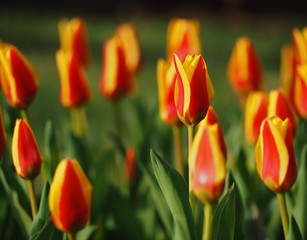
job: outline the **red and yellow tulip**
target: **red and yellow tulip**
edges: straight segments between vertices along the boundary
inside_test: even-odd
[[[89,44],[88,36],[85,22],[81,17],[71,18],[70,22],[68,19],[62,19],[58,24],[59,37],[60,41],[61,49],[68,51],[74,51],[78,58],[81,64],[87,66],[91,61],[90,49]]]
[[[234,89],[241,97],[245,98],[250,91],[262,90],[263,86],[263,71],[261,63],[254,46],[251,40],[248,37],[244,36],[237,39],[236,43],[233,49],[228,63],[227,70],[227,76],[229,81],[231,85]]]
[[[269,101],[267,117],[277,116],[283,120],[287,119],[288,118],[290,122],[291,126],[293,130],[293,134],[294,134],[299,120],[297,115],[291,105],[289,101],[281,90],[271,90],[269,94]]]
[[[6,135],[4,123],[1,107],[0,108],[0,161],[4,155],[6,147]]]
[[[307,61],[305,64],[299,65],[297,66],[295,74],[294,96],[294,99],[295,107],[300,116],[301,116],[305,119],[307,119]]]
[[[292,37],[294,45],[295,51],[295,56],[297,65],[298,64],[306,63],[307,61],[307,27],[305,27],[301,32],[298,28],[294,28],[292,32]]]
[[[175,68],[173,63],[169,64],[163,59],[158,59],[157,70],[158,89],[159,97],[159,104],[160,116],[161,120],[171,126],[178,126],[182,124],[178,117],[174,98],[174,94],[176,81],[176,73]]]
[[[61,49],[56,52],[56,61],[61,83],[60,94],[60,100],[63,106],[67,108],[74,108],[79,107],[89,102],[91,98],[91,92],[88,83],[87,77],[84,68],[79,60],[78,56],[77,56],[76,52],[70,51],[66,51]]]
[[[33,180],[40,172],[41,168],[42,160],[35,137],[30,127],[26,121],[21,119],[17,119],[15,125],[12,141],[12,157],[16,172],[20,177],[26,180]]]
[[[174,54],[176,54],[182,62],[183,62],[187,55],[197,54],[201,53],[202,46],[200,36],[200,23],[196,20],[191,20],[179,18],[175,18],[170,21],[168,26],[167,35],[167,57],[168,61],[172,60]]]
[[[197,198],[198,198],[204,203],[212,203],[217,201],[223,192],[225,182],[226,170],[226,161],[227,157],[226,150],[226,145],[218,122],[213,110],[210,109],[206,118],[200,123],[193,142],[190,155],[192,186],[192,190]]]
[[[133,88],[133,77],[126,64],[125,53],[122,41],[117,37],[112,37],[114,38],[107,39],[104,44],[102,56],[103,60],[102,67],[102,74],[100,82],[100,92],[107,98],[111,100],[116,100],[121,97],[131,92]]]
[[[122,43],[125,54],[124,53],[125,57],[126,65],[128,69],[131,73],[135,73],[139,72],[142,66],[142,52],[138,31],[135,25],[131,24],[121,24],[116,30],[114,35],[118,37]]]
[[[282,120],[278,117],[275,116],[270,118],[266,118],[262,123],[259,137],[255,149],[255,155],[257,170],[262,180],[268,188],[269,187],[273,192],[279,193],[287,191],[295,182],[297,175],[297,168],[293,145],[292,130],[291,125],[288,119]]]
[[[206,115],[210,104],[214,95],[214,90],[212,85],[211,80],[208,74],[206,63],[201,55],[188,55],[183,64],[175,53],[174,59],[177,80],[175,88],[175,104],[177,109],[177,113],[181,121],[186,125],[195,125],[199,123]]]
[[[33,65],[19,52],[17,48],[12,45],[7,44],[3,44],[0,48],[0,59],[2,71],[1,75],[2,81],[1,79],[3,89],[6,94],[9,104],[13,107],[21,109],[27,108],[31,104],[35,97],[38,89],[39,83],[39,78],[35,69]]]
[[[60,230],[69,234],[73,234],[85,227],[89,219],[90,209],[91,204],[92,186],[80,166],[76,160],[64,159],[59,164],[55,172],[52,184],[51,184],[49,196],[49,207],[54,225]]]
[[[254,91],[256,92],[250,92],[247,98],[245,108],[245,120],[244,124],[245,136],[247,140],[250,144],[254,144],[257,140],[259,135],[261,123],[267,116],[268,101],[268,97],[266,93],[258,91]]]

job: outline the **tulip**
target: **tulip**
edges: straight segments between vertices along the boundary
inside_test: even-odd
[[[54,225],[60,230],[69,234],[74,235],[86,225],[89,219],[91,203],[92,186],[80,166],[76,160],[64,159],[59,164],[55,172],[52,184],[51,184],[49,196],[49,207]]]
[[[258,56],[255,48],[252,42],[248,37],[244,36],[237,39],[236,43],[231,54],[227,68],[227,76],[229,81],[234,90],[243,98],[241,99],[244,103],[244,99],[248,94],[248,92],[253,91],[262,90],[263,86],[263,72],[261,63]]]
[[[258,91],[256,92],[250,92],[247,98],[245,109],[245,123],[244,128],[245,132],[245,136],[247,140],[250,144],[254,144],[257,140],[260,132],[260,127],[262,122],[267,116],[268,98],[267,94],[263,92]]]
[[[125,54],[125,57],[126,65],[128,69],[131,73],[136,73],[140,71],[142,64],[142,53],[138,32],[136,26],[135,26],[131,24],[122,24],[116,29],[115,36],[116,36],[121,40]]]
[[[198,21],[194,20],[190,20],[178,18],[173,18],[170,22],[168,26],[167,35],[167,58],[170,62],[172,59],[174,54],[176,54],[182,62],[183,62],[187,55],[196,54],[200,54],[202,46],[200,36],[200,25]]]
[[[175,69],[174,64],[169,64],[163,59],[158,59],[157,70],[158,89],[159,97],[159,104],[160,116],[161,120],[168,124],[170,126],[180,126],[181,122],[178,117],[174,98],[174,94],[176,79],[176,73]]]
[[[291,126],[293,130],[293,134],[295,133],[296,127],[298,123],[298,117],[294,111],[290,103],[281,90],[271,90],[269,94],[269,101],[267,117],[277,116],[283,120],[287,118],[289,119]]]
[[[295,76],[294,95],[294,101],[297,112],[298,110],[299,115],[303,117],[305,119],[307,119],[307,71],[307,61],[306,63],[302,65],[298,65],[295,72]]]
[[[79,107],[89,102],[91,98],[91,93],[89,87],[88,82],[84,68],[81,63],[76,53],[77,52],[67,51],[61,49],[56,52],[56,61],[61,83],[60,96],[60,100],[63,106],[67,108],[74,108]]]
[[[21,119],[17,119],[15,125],[12,141],[12,157],[16,172],[20,177],[26,180],[32,180],[39,175],[41,169],[42,159],[38,147],[35,137],[30,127],[26,121]]]
[[[6,135],[2,112],[1,107],[0,108],[0,159],[2,159],[4,155],[6,147]]]
[[[136,160],[135,151],[133,147],[129,147],[126,149],[125,160],[125,172],[127,179],[131,182],[135,179],[136,175]]]
[[[62,49],[66,51],[73,51],[78,56],[79,60],[82,65],[89,65],[91,59],[89,43],[88,39],[86,26],[85,22],[82,18],[78,17],[77,17],[70,20],[66,19],[59,21],[58,26],[59,36],[61,48]]]
[[[104,44],[102,55],[103,60],[102,67],[102,74],[100,82],[100,91],[104,96],[110,100],[116,100],[121,97],[131,92],[133,88],[133,82],[132,75],[129,70],[126,64],[124,47],[122,43],[117,36],[106,40]]]
[[[206,63],[201,55],[188,55],[182,65],[181,61],[175,53],[174,57],[174,61],[176,72],[177,82],[175,88],[175,103],[177,110],[178,115],[180,119],[185,125],[190,126],[190,125],[194,126],[200,122],[206,115],[214,94],[214,90],[208,73]]]
[[[5,78],[0,82],[4,83],[2,86],[7,97],[9,104],[13,107],[21,109],[25,109],[31,104],[35,97],[39,84],[39,79],[36,71],[34,67],[13,45],[3,44],[0,48],[0,60],[2,67],[2,71],[1,78]]]
[[[296,63],[299,64],[306,63],[307,61],[307,27],[305,27],[302,32],[299,29],[295,28],[293,29],[292,33],[292,37],[294,45],[295,51]]]

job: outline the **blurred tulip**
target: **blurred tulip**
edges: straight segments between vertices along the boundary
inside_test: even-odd
[[[245,136],[247,140],[250,144],[254,144],[257,140],[259,135],[261,123],[267,116],[268,101],[268,97],[266,93],[258,91],[254,92],[250,92],[247,98],[246,104],[245,107],[245,123],[244,127],[245,132]]]
[[[51,184],[49,196],[49,207],[54,225],[60,230],[70,234],[74,234],[85,227],[89,219],[90,210],[91,204],[92,186],[80,166],[76,160],[64,159],[59,164],[55,172],[52,184]]]
[[[130,73],[125,60],[125,53],[123,45],[121,41],[116,37],[106,40],[104,44],[102,56],[103,60],[102,67],[102,74],[100,82],[100,91],[104,96],[110,100],[116,100],[121,97],[131,92],[133,88],[133,83],[132,74]]]
[[[261,178],[267,187],[269,187],[273,192],[279,193],[287,191],[295,182],[297,175],[297,167],[294,153],[292,133],[291,125],[288,119],[282,120],[278,117],[275,116],[270,118],[266,118],[262,123],[259,137],[255,149],[255,155],[257,170]]]
[[[67,108],[74,108],[79,107],[89,102],[91,98],[91,94],[86,75],[85,71],[76,53],[77,52],[67,51],[61,49],[56,52],[56,61],[61,83],[60,96],[60,100],[63,106]]]
[[[181,121],[186,125],[195,125],[199,123],[206,115],[210,104],[214,95],[214,90],[212,85],[211,80],[208,74],[206,63],[201,55],[188,55],[182,65],[181,61],[175,53],[174,60],[177,80],[175,88],[175,102],[177,110],[178,115]]]
[[[35,97],[39,84],[39,78],[35,69],[33,65],[12,45],[7,44],[3,44],[0,48],[0,60],[2,67],[2,72],[1,76],[3,85],[3,89],[6,94],[9,104],[13,107],[21,109],[25,109],[31,104]]]
[[[283,120],[287,118],[289,119],[291,126],[293,130],[293,134],[295,133],[297,124],[298,124],[298,120],[299,120],[297,115],[293,109],[290,103],[281,90],[271,90],[269,94],[269,101],[267,117],[277,116]]]
[[[175,18],[170,21],[168,26],[167,35],[167,57],[168,61],[172,61],[174,53],[176,54],[183,63],[187,55],[200,54],[202,46],[200,36],[200,23],[196,20],[190,20],[179,18]]]
[[[294,28],[292,32],[292,37],[294,45],[295,51],[296,63],[299,64],[306,63],[307,61],[307,27],[305,27],[302,31],[302,33],[298,28]]]
[[[171,126],[178,126],[182,124],[178,117],[174,97],[174,93],[176,81],[176,73],[175,68],[173,63],[169,64],[163,59],[158,59],[157,70],[158,89],[159,97],[159,104],[160,116],[161,120]]]
[[[199,198],[204,203],[210,203],[217,202],[223,191],[225,182],[226,170],[226,161],[227,157],[226,150],[226,145],[214,112],[213,113],[212,109],[208,111],[208,115],[205,120],[200,123],[193,142],[190,154],[191,171],[192,179],[192,190],[197,198]]]
[[[295,107],[299,114],[301,116],[305,119],[307,119],[307,61],[306,63],[302,65],[298,65],[296,69],[295,75],[294,96]]]
[[[38,147],[35,137],[30,127],[26,121],[21,119],[17,119],[15,125],[12,141],[12,157],[16,172],[20,177],[26,180],[32,180],[40,174],[42,159]]]
[[[4,123],[2,111],[0,106],[0,161],[3,157],[5,152],[6,146],[6,135]]]
[[[140,70],[142,66],[142,53],[140,41],[137,28],[132,24],[122,24],[116,29],[115,36],[116,36],[121,40],[125,54],[124,53],[125,57],[126,65],[129,71],[134,74],[140,71]]]
[[[61,49],[68,51],[74,51],[78,58],[81,64],[86,66],[90,64],[91,60],[90,50],[88,36],[85,22],[81,17],[71,18],[70,22],[68,19],[62,19],[58,24],[59,37],[60,41]]]
[[[135,179],[136,175],[136,160],[135,151],[133,147],[129,147],[126,149],[125,162],[125,172],[127,179],[131,182]]]
[[[242,101],[243,101],[250,91],[262,90],[263,86],[263,71],[261,63],[254,46],[251,40],[248,37],[244,36],[237,39],[236,43],[233,49],[228,63],[227,70],[227,76],[229,81],[231,85],[238,94],[243,98]]]

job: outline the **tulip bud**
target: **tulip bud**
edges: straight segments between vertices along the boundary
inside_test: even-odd
[[[135,151],[133,147],[129,147],[126,149],[125,162],[125,173],[127,178],[130,182],[134,180],[136,176],[136,160]]]
[[[295,72],[295,76],[294,95],[294,101],[296,109],[300,116],[301,116],[305,119],[307,119],[307,71],[307,61],[305,64],[301,65],[297,65],[297,67]]]
[[[61,83],[60,96],[60,100],[63,106],[67,108],[72,108],[79,107],[89,102],[91,98],[91,93],[89,87],[88,82],[85,71],[83,67],[80,62],[76,52],[66,51],[61,49],[56,52],[56,61]]]
[[[4,44],[0,49],[0,59],[3,70],[1,77],[5,78],[2,80],[3,86],[2,86],[6,94],[8,101],[11,106],[16,108],[23,109],[29,106],[35,98],[36,94],[39,84],[39,79],[36,71],[31,63],[12,45]]]
[[[91,204],[92,186],[80,166],[76,160],[64,159],[59,164],[55,172],[52,184],[51,184],[49,196],[49,207],[54,225],[60,230],[67,233],[73,234],[85,227],[89,219],[90,209]]]
[[[116,30],[115,35],[119,38],[123,45],[123,48],[125,53],[125,57],[126,65],[128,69],[131,73],[135,73],[140,71],[142,64],[142,53],[141,46],[138,33],[136,26],[135,26],[131,24],[121,24]]]
[[[178,117],[174,97],[174,93],[176,81],[176,73],[175,68],[173,63],[169,65],[164,59],[158,59],[157,70],[158,89],[159,97],[159,104],[160,116],[161,120],[171,126],[178,126],[182,124]]]
[[[131,92],[133,88],[133,83],[132,74],[130,73],[126,64],[125,55],[122,42],[116,37],[106,40],[104,44],[102,56],[103,60],[102,67],[102,74],[100,82],[100,92],[107,98],[111,100],[116,100],[121,97]]]
[[[89,65],[90,61],[91,61],[90,50],[87,31],[85,21],[81,18],[77,17],[70,20],[66,19],[59,21],[58,26],[59,36],[61,48],[62,49],[66,51],[71,51],[75,52],[75,53],[79,59],[80,63],[83,65]]]
[[[292,131],[290,123],[288,119],[282,121],[279,117],[275,116],[270,118],[266,118],[262,123],[259,137],[255,149],[255,157],[257,170],[262,180],[268,188],[269,187],[273,192],[279,193],[287,191],[295,182],[297,175],[297,167],[294,153],[293,144]]]
[[[227,68],[227,76],[230,83],[234,90],[239,93],[240,96],[247,97],[248,92],[252,91],[261,90],[263,87],[263,73],[262,66],[256,51],[252,42],[249,38],[244,36],[237,39],[236,43],[231,54]]]
[[[192,183],[192,190],[196,196],[198,198],[204,203],[212,203],[218,201],[218,200],[222,193],[224,188],[226,172],[226,161],[227,157],[226,150],[226,146],[219,124],[213,111],[209,109],[207,118],[201,122],[194,138],[191,150],[190,156]]]
[[[6,146],[6,135],[2,112],[1,107],[0,108],[0,161],[3,157],[5,152]]]
[[[297,28],[294,28],[292,32],[292,37],[295,49],[295,55],[297,64],[307,63],[307,27],[305,27],[302,32]]]
[[[265,92],[256,91],[258,92],[250,92],[247,98],[245,109],[245,136],[247,140],[250,144],[254,144],[257,140],[259,135],[261,123],[267,117],[268,97]]]
[[[210,78],[208,74],[206,63],[201,55],[188,55],[182,65],[181,61],[175,53],[174,60],[177,80],[175,88],[175,104],[177,109],[177,113],[181,121],[186,125],[195,125],[199,123],[206,115],[210,104],[214,95],[214,90]]]
[[[182,62],[183,62],[187,55],[200,54],[202,46],[201,47],[200,30],[200,25],[198,21],[194,20],[190,20],[178,18],[173,18],[170,22],[168,26],[167,35],[167,58],[170,62],[172,59],[174,54],[176,54]]]
[[[42,159],[38,147],[35,137],[30,127],[26,121],[21,119],[17,119],[15,125],[12,141],[12,157],[16,172],[20,177],[26,180],[32,180],[40,174]]]
[[[267,117],[277,116],[283,120],[287,118],[289,119],[291,126],[293,130],[293,134],[295,133],[296,127],[298,123],[298,117],[294,111],[290,103],[281,90],[271,90],[269,94],[269,101]]]

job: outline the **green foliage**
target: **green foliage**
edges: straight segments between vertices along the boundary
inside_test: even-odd
[[[295,216],[291,216],[289,227],[289,232],[287,237],[286,240],[303,240],[303,238],[300,231],[296,221],[294,217]]]

